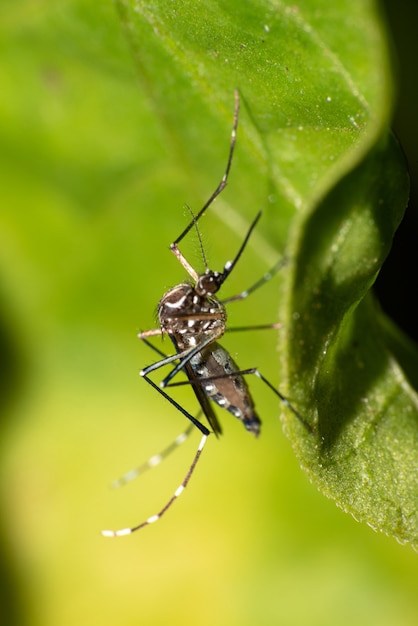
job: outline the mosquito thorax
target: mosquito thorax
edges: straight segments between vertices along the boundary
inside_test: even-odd
[[[204,337],[216,331],[218,336],[224,332],[226,321],[226,311],[224,305],[216,298],[209,295],[198,295],[195,286],[184,283],[171,288],[162,298],[158,306],[158,317],[162,331],[176,338],[179,345],[195,345]],[[222,333],[218,334],[221,328]]]

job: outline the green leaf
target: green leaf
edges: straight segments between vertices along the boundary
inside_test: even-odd
[[[239,86],[251,123],[243,116],[238,152],[246,151],[248,175],[241,185],[237,206],[243,196],[254,205],[266,204],[254,192],[256,177],[266,169],[270,203],[266,208],[269,230],[264,236],[275,245],[287,243],[292,265],[287,275],[279,317],[286,329],[282,336],[281,351],[289,395],[315,427],[315,438],[301,432],[292,415],[286,416],[287,428],[302,464],[317,487],[356,517],[402,541],[417,542],[417,398],[395,355],[396,332],[389,347],[384,319],[368,293],[386,256],[407,202],[408,181],[402,156],[388,130],[391,101],[391,83],[382,31],[376,19],[370,19],[374,5],[361,2],[335,2],[332,10],[318,2],[286,3],[245,4],[238,12],[232,3],[178,3],[162,10],[162,3],[133,4],[121,0],[118,5],[135,53],[138,68],[154,99],[165,112],[170,130],[181,136],[182,148],[196,157],[210,142],[203,129],[201,144],[188,139],[188,132],[197,132],[189,120],[196,117],[195,108],[230,109],[232,86]],[[179,91],[188,96],[180,108],[176,102]],[[165,74],[163,81],[153,81],[152,76]]]
[[[333,497],[340,506],[357,518],[403,542],[417,543],[417,515],[416,504],[418,485],[415,469],[418,460],[417,395],[408,379],[410,367],[400,351],[403,341],[393,329],[390,337],[385,319],[368,292],[390,247],[392,235],[402,215],[407,181],[399,149],[391,136],[379,142],[355,170],[342,179],[296,231],[294,254],[299,263],[292,278],[291,295],[286,302],[289,328],[289,372],[292,392],[300,399],[316,427],[318,438],[314,441],[295,439],[295,446],[310,477],[326,495]],[[416,362],[417,355],[411,346],[408,356]]]

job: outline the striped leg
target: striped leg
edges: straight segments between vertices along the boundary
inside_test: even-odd
[[[196,453],[184,479],[172,496],[160,511],[139,524],[134,526],[117,530],[103,530],[102,535],[108,537],[114,537],[128,535],[146,526],[159,520],[163,515],[173,504],[186,487],[194,471],[209,434],[209,431],[195,418],[190,414],[163,390],[152,381],[145,375],[143,375],[144,379],[159,393],[164,397],[176,408],[191,421],[189,427],[182,433],[168,446],[160,453],[151,457],[147,462],[129,471],[113,483],[112,487],[119,487],[134,479],[141,474],[162,462],[166,457],[184,442],[196,426],[202,431],[202,437]],[[157,352],[163,357],[167,356],[156,348],[146,339],[141,337],[146,344]]]
[[[144,473],[148,470],[157,466],[188,438],[194,429],[195,428],[194,424],[190,424],[186,430],[180,434],[164,449],[159,453],[152,456],[144,463],[130,470],[119,478],[112,482],[112,487],[117,488],[121,487]]]
[[[147,471],[157,466],[183,443],[186,441],[194,429],[194,425],[192,422],[187,429],[181,433],[165,448],[160,452],[152,456],[144,463],[136,467],[131,469],[120,477],[112,482],[112,488],[119,488],[130,482]],[[139,338],[151,349],[159,354],[163,359],[168,357],[167,355],[156,347],[139,333]],[[196,419],[200,416],[198,415]]]
[[[288,261],[286,257],[283,257],[267,272],[255,283],[250,287],[236,295],[225,298],[220,301],[224,304],[244,300],[250,295],[272,279],[287,263]]]
[[[141,523],[133,527],[116,530],[103,530],[101,535],[108,537],[125,536],[137,531],[138,530],[159,520],[181,494],[186,487],[194,471],[205,445],[208,435],[203,435],[192,463],[183,481],[176,490],[173,495],[159,512],[153,515]]]

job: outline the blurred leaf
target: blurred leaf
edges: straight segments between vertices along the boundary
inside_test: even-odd
[[[145,390],[128,395],[139,367],[135,329],[153,324],[153,308],[164,289],[182,274],[165,247],[181,229],[181,207],[184,202],[199,208],[222,176],[231,126],[234,87],[239,87],[242,102],[238,143],[229,186],[212,210],[223,222],[208,217],[201,230],[213,230],[213,258],[229,259],[232,243],[226,225],[240,238],[247,222],[263,207],[262,234],[253,236],[261,266],[274,261],[287,244],[290,262],[282,277],[280,321],[284,324],[280,354],[289,397],[317,427],[317,439],[307,435],[289,414],[285,425],[303,465],[322,490],[359,518],[403,540],[416,541],[415,478],[416,400],[402,369],[403,364],[412,383],[417,354],[377,309],[367,293],[387,252],[406,199],[406,180],[397,146],[386,136],[392,102],[385,38],[375,4],[361,0],[282,2],[149,2],[116,1],[120,24],[113,6],[79,0],[56,6],[3,2],[0,21],[2,58],[0,113],[0,194],[0,267],[5,369],[12,373],[13,399],[27,405],[25,414],[8,412],[12,430],[25,432],[29,442],[16,465],[25,469],[10,482],[17,495],[10,523],[22,560],[32,558],[34,579],[42,569],[42,594],[35,589],[33,602],[47,602],[51,623],[74,623],[84,611],[83,594],[92,582],[74,545],[93,551],[89,534],[83,543],[87,512],[93,514],[86,478],[86,458],[91,482],[103,481],[103,465],[90,475],[92,451],[105,431],[115,465],[127,454],[116,445],[114,424],[125,411],[142,432],[161,431],[163,421],[148,421]],[[56,583],[61,593],[49,593],[55,573],[65,571],[78,586],[78,605],[66,580]],[[275,300],[262,291],[252,302],[255,318]],[[110,576],[115,569],[101,566],[102,542],[91,560]],[[116,598],[112,612],[101,614],[111,624],[122,605]],[[135,562],[128,576],[136,581]],[[51,487],[51,474],[59,476]]]

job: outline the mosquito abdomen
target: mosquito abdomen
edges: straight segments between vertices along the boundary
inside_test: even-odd
[[[211,345],[205,350],[196,354],[189,362],[197,378],[201,380],[201,386],[206,395],[219,406],[225,409],[242,421],[247,430],[257,436],[260,432],[261,422],[255,410],[255,405],[244,377],[239,373],[239,369],[229,353],[220,344],[216,343]]]

